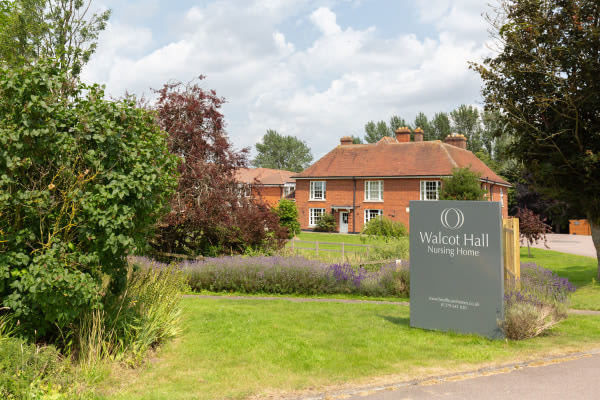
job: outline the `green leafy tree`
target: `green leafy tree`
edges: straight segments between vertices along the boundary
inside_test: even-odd
[[[445,200],[483,200],[486,193],[486,190],[481,187],[480,174],[473,171],[468,167],[463,168],[454,168],[452,176],[447,178],[442,178],[442,187],[440,193],[440,199]]]
[[[410,129],[410,124],[407,123],[404,118],[402,118],[396,115],[390,117],[389,128],[390,133],[389,135],[393,137],[394,135],[395,137],[395,132],[398,128],[403,127],[409,127]]]
[[[467,149],[475,153],[476,152],[482,150],[481,129],[481,124],[479,110],[472,106],[468,106],[463,104],[451,112],[450,115],[452,122],[452,129],[457,133],[465,135],[467,139]]]
[[[362,139],[358,136],[355,136],[353,135],[351,136],[353,140],[353,144],[363,144],[363,143]]]
[[[385,121],[380,121],[376,123],[373,121],[369,121],[365,126],[365,132],[364,141],[367,143],[376,143],[381,139],[386,136],[393,136],[392,130],[388,127]]]
[[[16,66],[26,63],[30,64],[41,58],[55,58],[61,70],[76,76],[80,73],[82,66],[89,61],[96,48],[99,33],[104,30],[110,15],[109,10],[95,14],[89,15],[91,1],[77,0],[15,0],[11,2],[4,1],[0,3],[0,18],[3,22],[0,26],[0,61]]]
[[[306,143],[292,136],[285,136],[280,134],[274,130],[267,130],[267,133],[262,137],[262,142],[255,145],[258,153],[256,157],[252,162],[253,166],[258,167],[278,169],[286,170],[296,172],[300,172],[305,169],[311,164],[313,157],[309,148]]]
[[[288,228],[289,239],[293,237],[300,232],[299,213],[295,202],[291,200],[285,199],[281,199],[278,204],[274,211],[279,218],[280,225]]]
[[[451,129],[450,120],[447,113],[441,112],[435,114],[433,120],[432,118],[431,124],[432,132],[431,139],[435,139],[443,141],[445,140],[447,136],[451,134]]]
[[[483,64],[472,64],[484,81],[483,93],[487,108],[500,110],[507,125],[515,132],[508,147],[509,154],[522,162],[532,177],[536,190],[550,197],[564,202],[586,214],[591,226],[592,238],[598,254],[598,279],[600,279],[600,177],[600,80],[598,76],[600,64],[600,4],[597,0],[502,1],[496,9],[497,16],[490,20],[496,37],[502,45],[498,54],[485,60]]]
[[[433,129],[430,124],[427,117],[423,112],[419,112],[415,118],[414,125],[414,126],[418,128],[419,126],[424,132],[424,140],[430,140],[434,139],[433,133]]]
[[[2,306],[8,307],[29,334],[37,331],[37,339],[51,337],[91,308],[102,306],[104,290],[107,296],[118,294],[124,288],[127,270],[126,255],[145,246],[148,232],[163,212],[176,183],[175,168],[178,160],[168,152],[165,133],[156,125],[154,114],[137,107],[133,99],[107,101],[100,86],[88,86],[78,83],[65,97],[64,82],[72,78],[59,66],[40,61],[34,65],[19,67],[0,67],[0,297]],[[108,277],[109,286],[103,290],[103,283]]]

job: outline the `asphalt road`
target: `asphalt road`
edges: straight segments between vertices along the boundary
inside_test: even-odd
[[[554,234],[553,234],[547,234],[547,243],[550,250],[597,258],[596,251],[593,244],[591,236],[585,235]],[[549,249],[545,247],[543,242],[531,245],[534,247],[544,249]],[[522,242],[522,246],[526,246],[526,243]],[[600,394],[598,398],[600,399]]]
[[[600,370],[600,351],[594,351],[561,358],[548,359],[502,367],[496,369],[482,370],[464,374],[433,378],[418,382],[402,383],[379,387],[373,387],[303,398],[306,399],[332,400],[336,399],[357,400],[423,400],[427,399],[460,400],[470,399],[495,400],[517,399],[524,400],[600,400],[600,392],[598,388],[598,374]]]

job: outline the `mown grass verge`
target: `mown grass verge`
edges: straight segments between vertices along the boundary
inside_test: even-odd
[[[556,251],[531,248],[532,257],[528,257],[526,247],[521,247],[521,262],[526,263],[533,262],[543,267],[551,270],[561,277],[568,278],[570,282],[576,286],[577,290],[572,294],[571,298],[570,307],[577,309],[600,310],[600,284],[595,279],[597,272],[598,265],[596,259],[588,257],[557,252]]]
[[[592,316],[571,316],[544,336],[524,341],[492,341],[479,336],[436,332],[409,328],[409,307],[386,304],[299,303],[282,300],[243,300],[187,298],[184,302],[185,327],[183,336],[175,342],[169,343],[160,351],[158,361],[151,363],[146,370],[119,372],[118,377],[106,382],[104,396],[111,399],[198,399],[264,397],[268,395],[312,390],[319,391],[329,387],[351,384],[357,385],[405,380],[454,371],[464,370],[600,347],[600,318]]]

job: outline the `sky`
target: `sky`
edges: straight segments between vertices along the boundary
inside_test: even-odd
[[[374,0],[92,0],[96,9],[112,9],[112,14],[107,28],[100,36],[97,50],[81,75],[85,82],[105,84],[107,96],[120,97],[127,93],[152,98],[151,88],[157,89],[169,81],[190,82],[201,74],[207,77],[199,83],[204,89],[213,89],[227,101],[221,110],[225,116],[227,134],[236,149],[250,147],[255,156],[255,145],[269,129],[298,138],[307,144],[316,160],[338,145],[341,137],[347,135],[364,136],[364,126],[369,121],[389,120],[391,116],[397,115],[412,123],[419,112],[424,112],[430,119],[438,112],[450,112],[462,104],[482,106],[481,81],[478,74],[469,68],[469,61],[478,62],[495,53],[483,13],[494,13],[486,0],[430,0],[426,1]]]

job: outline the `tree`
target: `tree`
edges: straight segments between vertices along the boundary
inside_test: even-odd
[[[389,130],[390,132],[389,135],[393,136],[391,137],[395,136],[395,132],[398,128],[403,127],[409,127],[410,129],[410,124],[407,123],[404,118],[402,118],[396,115],[394,115],[390,117]]]
[[[103,91],[98,85],[90,86],[78,83],[66,94],[58,90],[70,76],[59,66],[40,60],[36,64],[19,67],[0,67],[0,297],[2,306],[8,307],[31,337],[37,330],[37,339],[48,339],[59,334],[60,330],[77,320],[85,312],[102,306],[104,292],[106,296],[119,294],[124,287],[127,273],[126,255],[146,246],[146,237],[165,208],[176,183],[176,158],[168,153],[165,134],[155,123],[153,114],[137,107],[133,98],[114,101],[105,100]],[[109,284],[105,289],[106,277]]]
[[[110,14],[109,10],[97,14],[87,15],[92,1],[76,0],[15,0],[9,3],[3,1],[0,7],[0,14],[4,23],[0,24],[0,61],[12,66],[17,66],[26,63],[30,64],[41,58],[55,58],[61,70],[75,76],[79,75],[83,65],[88,62],[96,47],[96,43],[100,32],[105,29]]]
[[[309,148],[306,143],[292,136],[285,136],[281,135],[274,130],[269,129],[262,139],[262,143],[258,143],[255,145],[258,153],[256,157],[252,162],[253,166],[258,167],[278,169],[286,170],[296,172],[301,172],[311,164],[313,157]]]
[[[451,177],[442,179],[442,187],[440,193],[440,199],[445,200],[484,200],[486,190],[481,187],[480,174],[470,170],[469,166],[464,168],[454,168]]]
[[[531,257],[530,247],[534,242],[537,243],[542,239],[546,248],[548,248],[547,243],[546,233],[551,232],[551,227],[545,223],[545,218],[542,219],[539,215],[526,208],[518,210],[516,216],[519,220],[519,228],[520,236],[526,240],[528,247],[528,256]]]
[[[366,133],[363,140],[367,143],[376,143],[381,139],[386,136],[392,136],[393,134],[391,130],[384,121],[380,121],[376,123],[373,121],[369,121],[365,126],[365,131]]]
[[[496,10],[498,18],[488,18],[502,46],[497,55],[486,59],[483,64],[472,64],[484,81],[483,93],[487,108],[500,110],[506,123],[515,133],[508,148],[509,154],[522,162],[534,181],[535,189],[551,198],[565,202],[586,214],[591,226],[592,238],[598,254],[598,279],[600,279],[600,176],[600,82],[597,75],[600,68],[600,3],[595,0],[573,0],[523,1],[517,2],[502,0]]]
[[[453,122],[452,129],[456,132],[465,135],[467,139],[467,149],[474,153],[481,150],[482,144],[480,137],[481,135],[481,126],[480,117],[478,109],[472,106],[468,106],[463,104],[449,114]]]
[[[433,139],[433,131],[432,127],[431,127],[427,117],[423,112],[419,112],[415,118],[414,125],[414,126],[418,128],[419,126],[424,132],[424,140],[429,140]]]
[[[287,227],[288,231],[288,237],[291,238],[300,232],[299,213],[295,201],[290,200],[286,199],[281,199],[278,204],[274,211],[279,218],[279,222],[281,226]]]
[[[441,112],[435,114],[431,122],[432,132],[432,138],[443,141],[445,140],[447,136],[451,134],[450,120],[447,113]]]
[[[353,140],[353,144],[363,144],[362,140],[359,136],[355,136],[353,135],[351,136]]]
[[[196,81],[186,84],[176,82],[163,85],[162,89],[156,91],[158,98],[155,108],[159,125],[168,133],[168,147],[170,152],[180,158],[177,193],[171,200],[171,211],[163,218],[151,243],[155,249],[166,252],[196,255],[200,254],[214,256],[225,253],[242,253],[250,249],[273,249],[283,245],[287,230],[279,226],[278,218],[267,205],[258,200],[240,195],[240,188],[235,176],[236,169],[247,166],[247,149],[235,152],[224,129],[225,120],[219,110],[225,100],[217,96],[215,91],[205,91]]]

